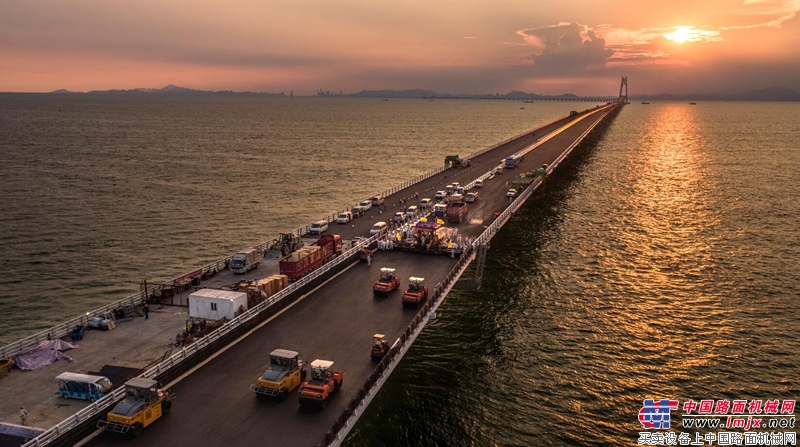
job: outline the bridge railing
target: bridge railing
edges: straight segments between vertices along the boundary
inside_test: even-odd
[[[272,307],[289,298],[299,290],[345,262],[347,262],[364,247],[378,240],[381,236],[375,235],[356,244],[333,260],[282,290],[256,306],[249,309],[212,332],[180,350],[168,358],[143,373],[141,377],[155,379],[184,362],[194,354],[243,325],[258,317]],[[56,425],[24,445],[24,447],[45,446],[87,420],[107,411],[120,400],[124,397],[124,389],[117,389],[111,394],[97,401]]]
[[[157,377],[184,361],[193,354],[264,312],[310,282],[315,280],[354,255],[362,248],[379,239],[377,235],[361,241],[332,262],[320,268],[254,307],[145,372],[142,376],[148,378]],[[58,338],[68,335],[77,324],[87,324],[91,317],[104,315],[109,311],[128,305],[140,305],[148,298],[143,290],[117,301],[25,338],[19,341],[0,347],[0,358],[12,356],[27,349],[34,347],[45,340]],[[46,445],[88,419],[108,409],[122,397],[124,391],[118,390],[71,416],[28,443],[24,447]],[[446,170],[448,166],[441,166],[378,194],[383,197],[393,194],[414,184],[427,179]],[[475,157],[564,118],[564,116],[475,153],[469,157]],[[230,256],[207,264],[201,268],[204,273],[214,269],[221,270]],[[255,246],[256,250],[266,250],[279,239],[275,238]],[[294,235],[302,236],[308,233],[310,224],[292,231]],[[152,286],[153,291],[173,283],[179,276],[170,281]],[[459,261],[460,266],[466,253],[471,254],[471,249],[462,255]],[[332,222],[338,213],[334,213],[327,218]]]
[[[427,323],[429,314],[434,313],[475,256],[475,249],[490,240],[508,220],[541,184],[541,179],[537,179],[517,197],[516,197],[498,218],[464,251],[459,260],[442,283],[440,288],[435,288],[431,297],[423,306],[398,340],[377,366],[374,371],[321,440],[317,447],[331,446],[336,447],[341,445],[369,404]],[[547,173],[550,174],[595,127],[602,119],[594,123],[584,132],[548,166]]]

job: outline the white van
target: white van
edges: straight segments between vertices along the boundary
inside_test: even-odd
[[[419,207],[411,205],[413,206],[409,206],[406,211],[406,215],[408,218],[412,218],[416,217],[418,210],[418,208]]]
[[[381,222],[376,222],[370,231],[370,235],[374,235],[378,234],[382,235],[387,233],[388,231],[388,226],[386,222],[380,221]]]
[[[328,223],[329,222],[320,220],[321,221],[314,222],[309,229],[309,233],[318,235],[328,230]]]
[[[364,200],[359,203],[359,207],[360,205],[366,212],[366,210],[370,210],[372,206],[372,201],[370,200]]]

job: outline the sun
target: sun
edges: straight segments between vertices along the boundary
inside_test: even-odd
[[[692,39],[693,37],[692,27],[681,26],[677,26],[675,32],[671,33],[664,34],[664,37],[667,39],[677,43],[683,43]]]

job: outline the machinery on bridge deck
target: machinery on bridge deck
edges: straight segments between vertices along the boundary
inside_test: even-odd
[[[270,353],[270,363],[268,369],[258,378],[257,383],[250,386],[250,390],[254,392],[258,396],[278,397],[282,400],[285,400],[291,392],[299,386],[306,379],[306,371],[302,360],[297,352],[283,349],[276,349]]]
[[[389,351],[390,347],[383,334],[376,334],[373,335],[371,351],[371,359],[375,361],[381,360],[386,354]]]
[[[136,437],[141,433],[142,429],[148,426],[165,414],[169,413],[172,405],[171,400],[173,396],[169,390],[163,390],[159,388],[159,383],[153,380],[139,377],[128,380],[125,384],[125,399],[116,405],[107,415],[107,420],[98,421],[97,427],[110,431],[123,434],[131,434]]]
[[[398,289],[401,282],[401,278],[395,275],[395,269],[391,268],[384,268],[386,267],[380,269],[380,275],[379,280],[373,285],[373,292],[375,296],[387,297],[392,292]]]
[[[471,166],[471,162],[469,160],[465,160],[461,158],[457,155],[447,155],[445,158],[445,165],[456,168],[467,167]]]
[[[414,307],[418,308],[422,301],[426,300],[428,296],[428,287],[424,285],[424,278],[418,277],[409,277],[409,289],[403,294],[402,301],[402,305],[405,307]]]
[[[270,251],[279,252],[278,257],[283,256],[287,256],[292,253],[305,246],[300,237],[292,233],[288,234],[280,232],[278,240],[269,248]]]
[[[299,397],[300,406],[309,406],[321,408],[325,407],[333,392],[341,388],[343,381],[343,372],[333,370],[333,361],[317,359],[310,363],[311,373],[311,378],[300,386]]]

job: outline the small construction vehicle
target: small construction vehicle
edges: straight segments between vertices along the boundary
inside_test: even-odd
[[[421,302],[427,299],[428,295],[428,287],[424,285],[424,278],[418,277],[410,277],[408,290],[402,295],[402,305],[405,307],[413,307],[418,308]]]
[[[302,383],[299,393],[299,401],[301,406],[321,408],[325,407],[333,392],[341,388],[343,381],[343,372],[332,370],[333,362],[331,361],[317,359],[310,363],[311,373],[311,379]]]
[[[172,404],[171,400],[173,396],[169,390],[163,390],[159,388],[159,383],[153,380],[137,377],[126,381],[125,386],[125,398],[112,409],[107,415],[107,419],[98,422],[97,427],[112,432],[137,436],[141,433],[142,429],[148,426],[165,414],[170,412]]]
[[[306,371],[302,360],[297,352],[283,349],[276,349],[270,353],[270,361],[268,369],[257,379],[257,383],[250,386],[250,390],[254,392],[257,396],[272,397],[277,397],[284,401],[292,391],[299,386],[306,379]]]
[[[386,267],[380,269],[380,275],[379,280],[373,285],[373,292],[375,296],[386,297],[392,292],[398,289],[402,279],[394,275],[395,269],[391,268],[384,268]]]
[[[292,233],[289,234],[281,233],[277,241],[271,246],[269,250],[280,252],[280,256],[287,256],[292,253],[305,246],[300,237]]]
[[[453,168],[469,167],[471,164],[469,160],[465,160],[461,158],[457,155],[447,155],[445,158],[445,165],[448,166],[455,167]]]
[[[382,334],[373,334],[371,353],[371,359],[374,361],[378,361],[382,359],[390,349],[388,342],[385,340],[385,336]]]

